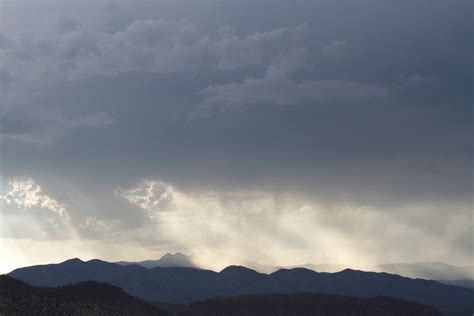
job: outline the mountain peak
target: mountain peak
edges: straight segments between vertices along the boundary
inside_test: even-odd
[[[162,256],[161,256],[160,260],[166,260],[171,258],[178,259],[178,258],[181,259],[189,260],[189,256],[186,255],[180,252],[175,252],[177,253],[167,253]]]
[[[364,271],[348,268],[344,269],[344,270],[337,272],[341,274],[356,275],[366,275],[373,274],[373,272],[370,272]]]
[[[357,270],[349,268],[346,268],[341,271],[339,272],[349,272],[347,273],[354,272],[360,272],[360,270]]]
[[[72,258],[67,260],[61,263],[84,263],[84,261],[76,257],[77,258]]]
[[[108,262],[98,259],[90,259],[92,260],[88,260],[87,263],[108,263]]]
[[[220,271],[220,274],[235,273],[237,272],[252,273],[258,274],[258,272],[256,271],[243,266],[237,265],[233,265],[229,266]]]
[[[156,263],[156,266],[165,267],[196,267],[191,258],[191,257],[179,252],[175,252],[177,253],[167,253],[160,258]]]

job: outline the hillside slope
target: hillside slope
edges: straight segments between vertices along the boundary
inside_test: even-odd
[[[284,316],[342,316],[378,316],[382,315],[387,316],[441,316],[441,313],[431,306],[386,297],[364,298],[358,298],[324,294],[318,294],[299,293],[295,294],[277,294],[255,295],[243,295],[235,297],[219,297],[200,302],[191,303],[187,310],[179,315],[186,316],[269,316],[275,315]]]
[[[88,281],[72,285],[54,288],[37,288],[5,275],[0,275],[0,315],[36,315],[76,316],[97,315],[103,316],[112,315],[124,315],[163,316],[168,315],[168,313],[128,295],[122,289],[108,284],[92,281]]]

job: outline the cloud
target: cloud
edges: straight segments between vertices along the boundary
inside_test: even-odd
[[[261,257],[269,255],[259,248],[275,237],[274,230],[281,229],[277,214],[282,215],[284,210],[298,208],[289,200],[266,192],[221,192],[203,191],[185,192],[168,183],[158,179],[152,180],[148,179],[127,190],[116,190],[117,194],[136,206],[146,211],[149,215],[150,223],[128,234],[129,238],[139,232],[146,235],[146,240],[168,240],[162,247],[175,250],[192,251],[199,250],[232,253],[236,257],[250,251]],[[281,231],[277,237],[278,241],[286,245],[291,244],[298,249],[306,241],[292,231]],[[261,239],[261,244],[254,242]]]
[[[232,31],[221,29],[214,34],[201,31],[196,25],[185,20],[175,21],[164,19],[150,19],[138,20],[113,31],[102,28],[96,24],[84,24],[79,21],[64,18],[59,21],[54,20],[36,28],[22,26],[3,35],[0,40],[0,63],[2,67],[0,75],[1,90],[0,135],[5,138],[42,145],[52,144],[72,128],[106,126],[112,124],[114,120],[109,114],[101,112],[72,117],[68,116],[68,105],[55,107],[48,104],[42,104],[40,97],[61,83],[99,75],[114,76],[133,72],[163,74],[192,73],[199,71],[234,70],[265,66],[274,60],[292,53],[294,49],[303,46],[307,26],[303,24],[298,26],[278,28],[239,36]]]
[[[130,189],[117,191],[118,195],[150,214],[150,223],[128,234],[129,238],[139,232],[144,240],[167,240],[159,246],[168,250],[193,251],[207,267],[217,269],[223,267],[213,261],[216,256],[224,254],[232,256],[235,264],[242,258],[273,264],[300,264],[304,262],[325,262],[347,264],[349,259],[352,267],[366,267],[378,262],[402,261],[406,251],[420,254],[419,259],[412,256],[412,260],[423,260],[449,256],[465,259],[466,249],[456,241],[472,228],[472,223],[458,220],[466,215],[466,208],[451,208],[451,214],[444,214],[445,205],[411,204],[400,207],[388,207],[382,211],[379,207],[321,200],[316,197],[309,199],[292,192],[238,191],[199,191],[185,192],[173,185],[159,179],[142,181]],[[429,250],[432,243],[440,245],[439,249]],[[288,258],[298,258],[296,263]],[[409,242],[417,239],[417,243]]]
[[[406,78],[406,83],[410,85],[419,85],[427,82],[429,80],[423,76],[418,74],[414,74]]]
[[[69,119],[65,119],[60,122],[59,121],[59,125],[67,128],[72,128],[85,126],[90,127],[107,126],[113,124],[115,120],[108,113],[101,112],[79,117]]]
[[[115,191],[117,195],[125,199],[130,203],[136,205],[150,213],[150,217],[153,217],[153,213],[166,211],[170,209],[171,204],[176,203],[177,200],[183,200],[183,196],[170,184],[159,180],[150,180],[144,179],[137,187],[127,190],[120,189]]]
[[[0,238],[47,240],[69,239],[77,236],[66,204],[47,193],[43,189],[43,187],[34,180],[30,178],[14,178],[8,181],[7,190],[4,194],[0,196]]]
[[[225,209],[230,212],[253,214],[257,214],[272,211],[276,205],[278,199],[271,195],[261,192],[213,192],[211,191],[186,193],[180,190],[170,183],[157,179],[143,179],[140,183],[129,189],[119,189],[114,192],[126,200],[130,203],[137,206],[153,215],[160,215],[167,216],[166,213],[179,212],[207,212],[203,209],[212,210],[220,210]]]
[[[26,178],[22,179],[14,179],[9,181],[10,190],[4,195],[0,196],[0,200],[9,205],[24,209],[30,209],[36,207],[46,209],[56,214],[65,219],[69,219],[68,213],[65,207],[62,203],[50,196],[44,193],[40,185],[30,178]]]
[[[30,110],[18,108],[12,109],[5,109],[0,117],[0,136],[5,139],[11,139],[38,145],[50,145],[61,137],[70,130],[85,127],[105,127],[113,124],[115,120],[109,114],[102,112],[95,113],[82,116],[77,116],[70,118],[66,118],[58,110],[46,110],[36,109]]]
[[[116,221],[118,220],[112,221],[101,220],[93,216],[84,219],[82,224],[80,226],[84,228],[89,228],[110,230],[114,228],[114,223],[118,222]]]
[[[332,99],[359,99],[382,98],[387,96],[389,92],[386,88],[378,85],[354,82],[343,80],[307,80],[297,81],[290,76],[294,70],[304,66],[304,62],[296,60],[281,60],[277,63],[269,66],[263,78],[246,78],[243,82],[239,82],[217,85],[206,88],[199,93],[204,96],[204,100],[199,104],[199,112],[193,113],[192,117],[206,116],[210,110],[215,109],[224,110],[228,108],[253,105],[264,104],[278,106],[288,106],[295,105],[303,101],[324,101]]]
[[[88,216],[82,220],[82,221],[79,225],[80,232],[82,236],[87,237],[94,239],[99,235],[103,238],[113,238],[120,237],[120,220],[116,219],[112,219],[108,220],[104,219],[99,219],[95,216]]]
[[[46,76],[53,78],[73,78],[97,74],[113,75],[129,72],[173,73],[195,71],[199,69],[209,69],[230,70],[268,64],[273,58],[303,44],[306,28],[304,24],[294,27],[284,27],[263,32],[258,32],[244,36],[238,36],[230,32],[219,31],[217,36],[203,33],[196,25],[184,20],[176,22],[164,19],[149,19],[136,21],[115,32],[108,32],[96,27],[92,28],[74,21],[68,22],[68,27],[39,29],[27,29],[4,35],[0,52],[0,62],[5,66],[2,72],[2,77],[12,80],[41,80]]]
[[[342,40],[335,40],[328,44],[323,47],[321,52],[324,57],[328,58],[332,58],[336,59],[341,57],[346,47],[346,41]]]

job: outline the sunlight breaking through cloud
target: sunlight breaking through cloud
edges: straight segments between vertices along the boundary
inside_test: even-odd
[[[209,192],[183,192],[171,184],[158,179],[144,179],[136,186],[126,190],[115,190],[116,194],[147,212],[151,221],[148,234],[169,241],[168,247],[175,250],[192,251],[201,265],[213,269],[219,269],[228,264],[244,263],[242,257],[273,264],[297,264],[293,257],[308,261],[315,260],[319,262],[344,262],[350,257],[354,265],[365,265],[374,259],[368,254],[364,254],[364,249],[332,226],[323,227],[318,224],[318,218],[324,207],[316,201],[306,201],[291,194],[278,194],[270,192]],[[141,232],[146,232],[144,227]]]
[[[0,200],[4,201],[9,205],[13,205],[19,208],[24,208],[28,209],[34,207],[40,207],[51,211],[58,214],[62,218],[68,219],[69,217],[68,213],[65,207],[61,202],[44,193],[40,185],[30,178],[17,178],[9,181],[10,190],[4,196],[0,196]]]

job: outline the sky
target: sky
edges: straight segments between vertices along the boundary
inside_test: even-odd
[[[473,8],[472,1],[341,1],[203,0],[191,1],[34,1],[0,1],[0,274],[21,266],[61,261],[71,258],[138,261],[158,258],[169,251],[191,254],[205,267],[216,269],[246,260],[275,265],[332,263],[358,267],[390,262],[438,261],[458,265],[472,264],[474,258],[473,181]]]

